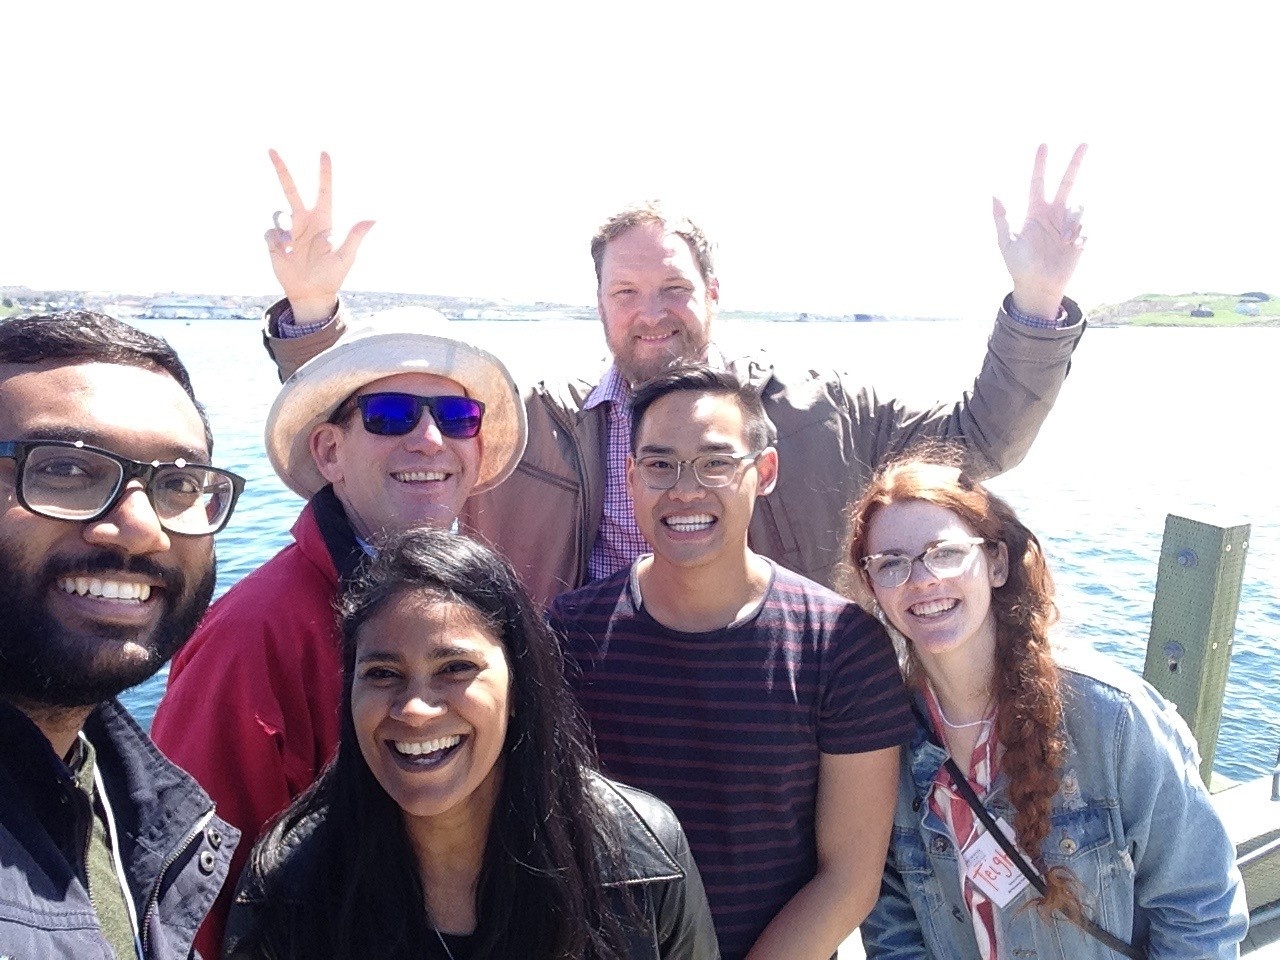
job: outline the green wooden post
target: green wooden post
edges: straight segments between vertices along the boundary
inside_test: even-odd
[[[1177,706],[1197,740],[1202,757],[1201,775],[1207,785],[1210,781],[1251,525],[1219,527],[1169,514],[1167,518],[1160,558],[1144,678]]]

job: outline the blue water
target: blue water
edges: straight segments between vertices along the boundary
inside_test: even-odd
[[[1077,352],[1073,372],[1053,413],[1024,464],[993,483],[1044,541],[1054,566],[1063,618],[1057,638],[1065,644],[1089,644],[1139,672],[1143,668],[1164,518],[1170,513],[1227,526],[1250,522],[1252,529],[1215,770],[1234,780],[1270,773],[1280,744],[1280,707],[1276,695],[1280,606],[1274,585],[1280,577],[1280,485],[1273,481],[1272,429],[1258,429],[1270,407],[1280,346],[1280,329],[1090,329]],[[276,479],[262,451],[262,423],[278,386],[253,321],[219,321],[140,321],[138,325],[171,339],[191,368],[196,390],[210,412],[216,440],[215,463],[241,473],[250,481],[235,516],[218,541],[220,593],[288,542],[288,530],[302,504]],[[889,395],[930,400],[959,394],[978,369],[987,333],[985,321],[934,323],[814,324],[722,323],[717,337],[767,345],[774,353],[849,370],[854,383],[872,383]],[[604,355],[603,337],[595,323],[476,321],[463,326],[469,338],[507,358],[518,378],[580,369]],[[128,707],[147,725],[164,687],[163,674],[126,695]]]

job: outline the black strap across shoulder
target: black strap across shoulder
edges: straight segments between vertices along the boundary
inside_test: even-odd
[[[1046,885],[1040,875],[996,824],[953,758],[948,758],[944,765],[958,790],[991,835],[1027,879],[1042,896],[1046,893]],[[1085,917],[1081,917],[1076,923],[1084,932],[1092,936],[1113,951],[1132,960],[1147,960],[1145,951],[1112,934]]]

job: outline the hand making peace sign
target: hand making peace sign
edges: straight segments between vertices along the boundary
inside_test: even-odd
[[[309,208],[303,203],[290,172],[277,152],[270,149],[269,154],[290,208],[290,224],[287,230],[280,225],[280,211],[275,216],[275,226],[265,233],[274,271],[292,308],[295,322],[306,323],[329,318],[336,306],[338,293],[352,265],[361,242],[375,221],[361,221],[354,225],[341,245],[335,249],[330,240],[332,225],[332,170],[329,154],[321,152],[319,186],[315,205]]]
[[[1068,200],[1087,147],[1084,143],[1078,146],[1063,176],[1052,203],[1045,200],[1044,176],[1047,147],[1042,143],[1037,151],[1034,163],[1026,219],[1019,233],[1011,234],[1003,203],[993,197],[993,212],[1000,249],[1013,281],[1013,304],[1023,314],[1048,320],[1057,317],[1063,294],[1079,260],[1085,240],[1081,233],[1082,208],[1068,206]]]

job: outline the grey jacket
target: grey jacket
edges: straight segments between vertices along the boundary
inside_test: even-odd
[[[213,803],[191,778],[165,759],[117,701],[99,706],[83,727],[94,748],[120,840],[122,863],[137,913],[145,960],[177,960],[194,956],[193,937],[227,875],[231,855],[240,833],[214,816]],[[0,703],[0,956],[49,960],[108,960],[115,955],[103,936],[93,903],[76,867],[69,863],[92,818],[87,797],[76,786],[42,734],[23,714]]]
[[[955,401],[917,409],[848,383],[835,371],[774,365],[763,353],[729,360],[730,368],[757,388],[776,433],[780,464],[778,484],[771,496],[758,498],[748,540],[752,549],[825,586],[831,586],[848,528],[841,514],[882,462],[924,437],[962,441],[971,453],[971,469],[982,479],[1007,471],[1022,460],[1057,397],[1085,326],[1078,307],[1067,299],[1068,326],[1041,330],[1013,320],[1003,308],[998,314],[983,366],[972,388]],[[527,447],[516,472],[499,487],[468,499],[459,518],[463,530],[496,546],[510,560],[535,600],[542,602],[587,582],[587,564],[604,511],[607,408],[582,409],[595,379],[538,382],[524,393],[529,426]],[[273,337],[284,300],[269,309],[264,340],[284,379],[308,359],[334,343],[346,326],[343,309],[327,327],[296,340]]]
[[[718,960],[720,954],[706,896],[683,831],[671,808],[652,795],[593,775],[590,782],[607,813],[615,817],[620,830],[624,863],[619,874],[605,877],[605,885],[616,891],[619,918],[627,916],[627,896],[638,902],[643,923],[629,931],[629,960]],[[269,960],[288,955],[278,931],[260,929],[268,891],[297,902],[299,910],[306,910],[306,880],[310,872],[309,843],[321,821],[318,815],[309,817],[287,833],[278,821],[254,848],[230,913],[223,953],[224,960]]]

